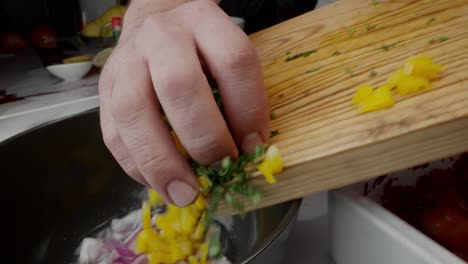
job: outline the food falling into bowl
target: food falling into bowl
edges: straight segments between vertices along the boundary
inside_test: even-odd
[[[259,202],[263,194],[249,181],[253,177],[262,175],[271,184],[277,183],[274,175],[283,171],[282,157],[279,150],[275,145],[267,146],[258,146],[253,153],[242,153],[235,161],[228,157],[223,159],[220,166],[203,166],[192,160],[180,142],[176,134],[172,129],[168,120],[163,113],[164,118],[171,132],[174,142],[178,149],[186,158],[197,178],[200,188],[200,194],[194,203],[186,207],[180,208],[166,203],[160,195],[154,190],[148,190],[147,200],[143,201],[141,210],[135,211],[120,220],[113,220],[111,227],[94,238],[84,238],[79,250],[79,263],[94,264],[94,263],[155,264],[163,263],[168,264],[218,264],[231,263],[223,254],[220,240],[221,236],[219,225],[214,224],[215,214],[218,204],[223,199],[228,206],[244,215],[245,201],[238,196],[243,196],[253,203]],[[214,84],[212,90],[219,108],[224,115],[220,94]]]

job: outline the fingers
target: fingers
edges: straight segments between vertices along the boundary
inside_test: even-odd
[[[150,44],[140,48],[147,55],[152,80],[159,100],[171,124],[183,145],[194,160],[203,164],[210,164],[220,160],[228,155],[237,157],[237,150],[233,139],[212,95],[211,89],[203,72],[197,53],[196,47],[190,32],[185,32],[183,28],[175,27],[169,28],[161,28],[162,22],[157,20],[145,25],[153,30],[154,36],[145,36],[137,42]]]
[[[149,185],[142,175],[139,172],[128,152],[122,140],[115,127],[111,113],[110,104],[114,76],[113,72],[108,72],[113,70],[114,68],[107,67],[102,72],[99,84],[100,102],[100,120],[104,143],[123,170],[136,181],[148,187]]]
[[[199,15],[199,21],[194,26],[194,37],[199,50],[207,64],[210,71],[218,83],[223,100],[223,104],[228,118],[231,130],[237,143],[241,145],[244,151],[251,151],[254,147],[267,141],[269,137],[269,112],[267,104],[267,95],[264,87],[261,69],[255,50],[249,39],[239,27],[233,23],[227,15],[214,5],[192,2],[193,9],[200,10],[209,9]],[[194,13],[190,10],[184,11]]]
[[[126,57],[125,63],[121,65],[116,77],[112,94],[112,116],[115,121],[116,128],[137,168],[152,188],[156,190],[169,202],[181,206],[185,206],[191,203],[198,193],[198,184],[186,160],[176,148],[168,129],[161,116],[155,94],[152,88],[151,79],[145,61],[134,52],[126,50],[126,54],[133,54]]]

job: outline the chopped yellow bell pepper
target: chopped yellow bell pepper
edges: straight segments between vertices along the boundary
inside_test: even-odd
[[[406,76],[408,76],[404,73],[403,69],[399,69],[389,77],[385,83],[385,85],[392,89],[397,87],[399,82]]]
[[[176,146],[179,151],[185,158],[189,158],[189,156],[187,152],[181,143],[178,137],[174,131],[171,131],[171,134]]]
[[[192,239],[196,241],[200,241],[202,240],[206,230],[205,223],[205,213],[203,213],[199,222],[192,236]]]
[[[164,201],[160,194],[156,192],[156,191],[152,189],[148,189],[148,200],[151,206],[156,207],[161,205],[165,202]]]
[[[207,202],[206,200],[203,196],[199,195],[193,204],[193,205],[197,210],[202,211],[206,209],[208,205],[207,206]]]
[[[212,187],[212,183],[210,179],[206,175],[202,175],[198,177],[197,176],[197,180],[199,184],[201,189],[201,193],[204,195],[210,194],[209,193]]]
[[[143,229],[152,229],[151,216],[151,208],[148,202],[144,201],[143,203],[142,210],[142,223]]]
[[[433,62],[431,58],[426,55],[421,55],[421,56],[409,58],[406,62],[403,69],[404,73],[411,76],[424,78],[429,80],[433,80],[437,78],[439,73],[443,71],[442,65]]]
[[[208,243],[203,243],[200,247],[200,264],[208,264]]]
[[[408,76],[404,78],[398,83],[397,90],[398,94],[402,96],[411,94],[416,93],[420,91],[426,90],[430,90],[431,88],[431,84],[427,79],[420,77],[410,76]]]
[[[275,146],[273,145],[268,148],[264,159],[257,167],[257,168],[264,176],[269,183],[272,184],[276,183],[276,179],[274,176],[275,173],[280,173],[283,169],[283,165],[282,158],[280,154],[279,149]]]
[[[190,256],[188,259],[188,264],[199,264],[199,263],[198,259],[194,256]]]
[[[156,243],[157,245],[158,239],[158,234],[152,229],[145,229],[140,232],[137,237],[136,241],[135,250],[137,254],[146,253],[150,253],[151,251],[151,247],[154,247]]]
[[[352,102],[353,104],[357,104],[361,103],[363,99],[371,94],[374,88],[372,86],[365,84],[358,86],[356,93],[354,95]]]
[[[394,105],[393,94],[392,96],[391,89],[387,86],[384,85],[379,87],[370,94],[370,95],[363,99],[361,103],[359,108],[362,113],[384,109],[390,107]]]

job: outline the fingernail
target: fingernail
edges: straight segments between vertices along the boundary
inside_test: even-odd
[[[178,180],[174,180],[169,183],[167,189],[169,195],[172,200],[176,206],[183,207],[184,207],[191,204],[195,199],[198,194],[198,192],[192,187],[188,184],[182,181]]]
[[[242,147],[245,152],[253,152],[255,149],[255,147],[260,146],[264,144],[264,142],[262,138],[258,132],[255,132],[248,135],[243,139],[242,143]]]

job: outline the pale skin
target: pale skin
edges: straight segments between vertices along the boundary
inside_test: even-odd
[[[125,16],[122,34],[119,42],[102,73],[99,85],[101,125],[105,144],[126,173],[140,183],[156,190],[170,203],[180,206],[185,206],[193,202],[198,194],[199,187],[196,178],[182,154],[178,151],[159,111],[162,107],[182,144],[192,158],[202,164],[213,164],[227,156],[236,158],[241,151],[250,151],[269,140],[269,113],[261,69],[254,47],[247,36],[217,5],[217,1],[203,0],[133,0]],[[227,118],[225,122],[213,97],[205,73],[210,73],[216,80],[222,96]]]

